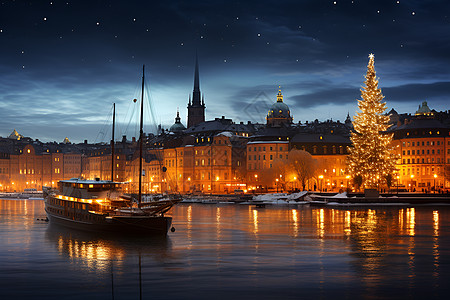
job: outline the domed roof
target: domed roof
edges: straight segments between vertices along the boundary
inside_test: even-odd
[[[281,118],[285,118],[290,117],[290,111],[288,105],[282,102],[277,102],[273,104],[269,110],[268,115],[268,117]]]
[[[177,117],[175,119],[175,123],[171,126],[169,130],[172,132],[180,132],[186,129],[186,128],[181,122],[181,120],[179,116],[179,111],[177,111]]]
[[[415,114],[418,115],[427,115],[431,113],[431,111],[429,107],[428,106],[426,101],[423,101],[422,104],[422,106],[419,105],[419,107]]]
[[[289,124],[292,122],[292,118],[290,114],[290,110],[288,106],[284,103],[283,102],[283,96],[281,93],[281,89],[279,89],[279,91],[277,95],[277,102],[274,103],[270,108],[267,115],[267,124],[273,126],[278,126],[282,124]]]

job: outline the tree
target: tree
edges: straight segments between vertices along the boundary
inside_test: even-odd
[[[306,188],[307,181],[313,177],[316,171],[318,166],[317,162],[310,153],[302,150],[292,149],[288,155],[288,164],[294,173],[301,185],[303,190],[307,189]]]
[[[281,191],[285,190],[287,186],[285,186],[288,170],[289,170],[288,161],[285,160],[280,158],[275,158],[272,164],[273,166],[271,170],[272,172],[272,183],[275,183],[276,187]]]
[[[366,188],[377,188],[380,184],[384,184],[388,175],[393,175],[395,168],[396,155],[393,150],[392,141],[393,134],[386,132],[389,120],[389,116],[383,114],[387,108],[386,103],[382,101],[384,97],[378,84],[374,67],[374,55],[370,53],[365,80],[365,86],[361,90],[361,94],[362,100],[358,100],[358,107],[360,110],[354,118],[353,125],[354,129],[351,134],[352,147],[349,148],[350,154],[348,158],[349,169],[354,178],[359,175],[362,177],[362,185]]]

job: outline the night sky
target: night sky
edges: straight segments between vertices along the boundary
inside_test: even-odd
[[[370,52],[375,54],[375,66],[388,109],[394,108],[400,113],[414,113],[422,101],[428,101],[430,108],[440,111],[449,109],[450,79],[450,0],[352,1],[299,0],[285,1],[159,1],[4,1],[0,4],[0,136],[6,137],[15,129],[23,135],[46,141],[62,141],[66,136],[73,142],[100,142],[109,140],[112,102],[117,103],[118,135],[136,136],[137,103],[131,101],[139,96],[142,65],[146,64],[146,80],[152,105],[147,106],[146,131],[153,131],[155,123],[167,128],[173,123],[179,106],[182,123],[186,125],[188,96],[192,93],[195,58],[198,53],[200,75],[200,88],[205,98],[207,121],[223,115],[237,122],[263,122],[269,106],[275,101],[279,85],[296,122],[331,119],[344,121],[347,114],[355,115]]]

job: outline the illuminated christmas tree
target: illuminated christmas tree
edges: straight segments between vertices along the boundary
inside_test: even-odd
[[[391,177],[395,170],[395,166],[396,156],[393,150],[392,141],[393,134],[386,133],[388,126],[389,116],[383,114],[387,109],[386,104],[383,100],[384,96],[379,88],[374,67],[374,55],[370,53],[366,76],[365,86],[361,90],[361,94],[362,100],[358,100],[358,107],[360,110],[354,118],[353,124],[354,130],[351,134],[351,139],[353,146],[349,148],[350,153],[348,160],[350,173],[352,174],[355,181],[362,181],[362,186],[366,188],[376,188],[385,183],[387,178]]]

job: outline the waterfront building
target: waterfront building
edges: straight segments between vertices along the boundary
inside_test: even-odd
[[[450,184],[449,180],[450,172],[450,112],[436,112],[429,109],[427,102],[423,102],[422,104],[413,116],[409,115],[401,117],[394,116],[398,120],[396,124],[391,127],[389,131],[394,133],[394,142],[399,159],[397,165],[398,175],[397,182],[393,182],[403,188],[412,191],[428,191],[450,189]]]
[[[308,189],[335,191],[342,190],[349,186],[349,179],[346,167],[347,148],[350,144],[349,135],[351,128],[351,119],[348,115],[345,123],[335,122],[331,120],[324,122],[315,121],[295,124],[291,115],[289,107],[283,101],[283,96],[279,87],[276,101],[270,108],[266,117],[267,122],[265,127],[259,128],[249,139],[247,146],[247,181],[249,190],[276,191],[292,190],[299,188],[296,176],[293,172],[289,172],[288,163],[289,152],[293,149],[308,151],[316,161],[317,171],[314,177],[308,181]]]

